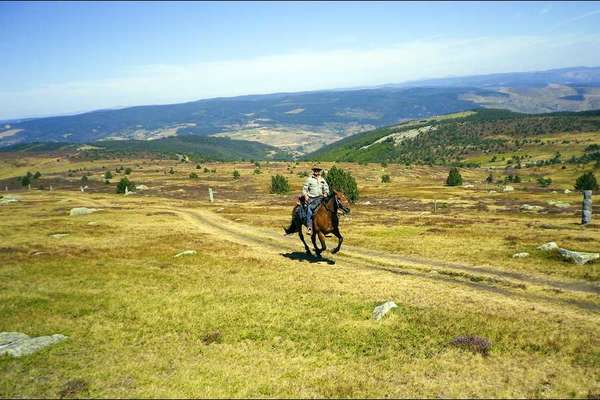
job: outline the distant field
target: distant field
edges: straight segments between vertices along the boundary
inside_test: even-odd
[[[63,156],[2,154],[0,160],[0,195],[16,195],[19,202],[0,205],[0,330],[24,332],[36,336],[62,332],[69,340],[22,359],[0,358],[0,397],[58,397],[69,381],[82,380],[86,385],[74,397],[562,397],[595,398],[600,392],[600,262],[577,266],[537,251],[538,245],[550,241],[574,250],[600,252],[600,209],[596,200],[594,223],[585,227],[579,225],[581,195],[564,192],[583,171],[594,170],[594,164],[545,166],[518,170],[523,183],[513,184],[514,192],[502,192],[504,184],[485,184],[486,168],[460,169],[465,182],[474,188],[444,187],[448,167],[337,163],[356,177],[361,197],[340,223],[345,240],[339,255],[326,254],[324,263],[305,257],[297,236],[284,237],[282,227],[289,223],[291,209],[310,163],[261,162],[258,175],[254,163],[184,163],[146,158],[80,161]],[[487,357],[448,344],[459,335],[481,335],[493,343]],[[150,189],[128,196],[114,194],[120,165],[134,170],[127,178]],[[271,175],[286,175],[293,190],[289,195],[269,195]],[[390,299],[400,306],[378,323],[371,319],[372,308]],[[42,173],[29,191],[18,185],[15,178],[29,171]],[[102,210],[86,216],[68,217],[72,207],[94,207]],[[542,189],[535,181],[539,174],[553,179],[552,185]],[[522,204],[542,205],[541,213],[520,212]],[[90,173],[87,193],[78,191],[82,174]],[[197,250],[196,256],[173,258],[182,250]],[[115,175],[109,184],[104,183],[103,175],[108,169]],[[559,200],[570,204],[564,209],[547,204]],[[208,187],[215,189],[215,203],[208,202]],[[513,253],[529,251],[529,258],[515,259]],[[390,174],[391,183],[381,183],[381,175]],[[503,171],[495,170],[495,179],[503,179]],[[241,180],[233,180],[233,170],[239,171]],[[327,170],[334,163],[320,163]],[[543,140],[561,140],[551,135]]]

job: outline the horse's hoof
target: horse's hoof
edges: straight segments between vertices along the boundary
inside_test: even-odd
[[[331,253],[333,254],[336,254],[339,250],[340,249],[334,249],[334,251],[333,249]]]

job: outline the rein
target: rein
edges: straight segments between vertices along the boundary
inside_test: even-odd
[[[338,198],[334,194],[328,198],[325,198],[322,203],[323,206],[329,213],[334,214],[338,214],[338,211],[340,207]],[[333,198],[334,200],[334,210],[330,210],[327,206],[327,203]],[[345,212],[342,208],[343,214],[345,214]]]

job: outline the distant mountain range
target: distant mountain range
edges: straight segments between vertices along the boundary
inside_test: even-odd
[[[485,75],[437,79],[386,85],[372,88],[332,90],[295,93],[282,93],[209,99],[179,104],[143,106],[94,111],[81,114],[4,122],[0,126],[0,146],[36,142],[64,142],[87,143],[105,140],[152,140],[175,136],[227,136],[235,139],[257,141],[301,155],[356,133],[394,124],[407,120],[488,107],[530,113],[600,109],[600,68],[577,67],[547,71]]]

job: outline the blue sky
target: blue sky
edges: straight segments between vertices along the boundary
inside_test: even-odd
[[[457,2],[424,3],[294,2],[222,3],[162,2],[0,2],[0,119],[67,113],[118,106],[170,103],[220,96],[370,85],[444,76],[547,69],[579,65],[600,66],[600,2],[461,3]]]

